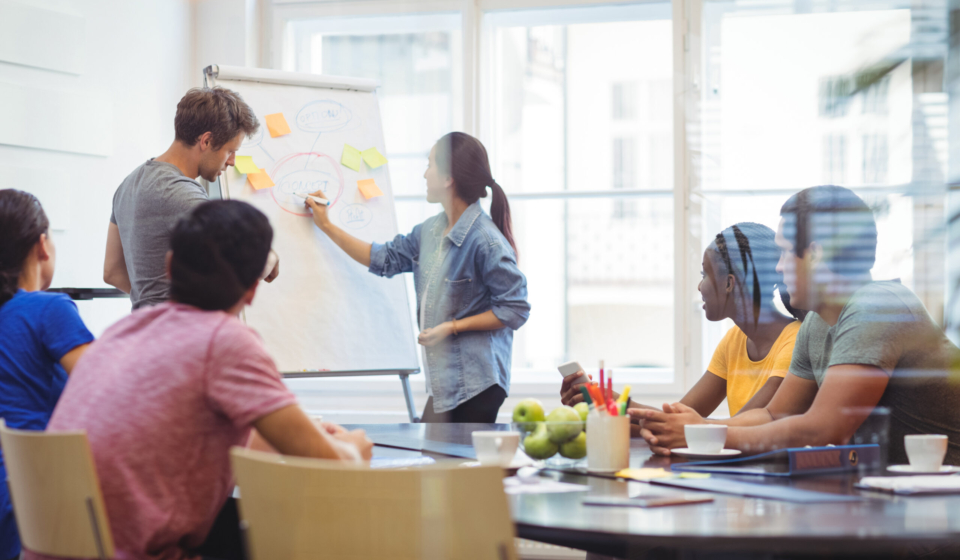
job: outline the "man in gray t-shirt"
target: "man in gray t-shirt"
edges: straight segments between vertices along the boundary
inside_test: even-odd
[[[104,265],[104,281],[130,294],[133,308],[156,304],[168,299],[169,286],[166,276],[165,256],[169,248],[170,232],[179,219],[197,205],[207,200],[207,194],[195,178],[200,177],[212,182],[229,166],[233,166],[235,154],[245,138],[258,130],[259,122],[248,105],[234,92],[221,88],[193,88],[178,103],[175,119],[175,140],[165,153],[144,163],[125,179],[115,193],[107,241]],[[279,268],[275,268],[266,280],[275,278]]]
[[[871,431],[877,435],[877,407],[890,409],[888,461],[905,464],[904,436],[910,434],[947,434],[949,441],[946,463],[960,465],[960,386],[952,374],[960,356],[960,350],[948,341],[915,294],[895,281],[874,282],[869,274],[875,263],[877,231],[872,211],[855,193],[839,186],[810,187],[792,197],[783,205],[776,240],[782,254],[777,268],[783,275],[791,306],[810,311],[799,328],[789,374],[765,408],[751,410],[724,421],[707,421],[683,404],[665,405],[665,411],[631,410],[631,415],[645,421],[641,433],[656,453],[669,454],[669,449],[685,446],[684,425],[702,422],[728,424],[726,446],[752,453],[784,448],[849,443],[858,432]]]
[[[831,326],[814,312],[806,316],[797,336],[790,373],[803,379],[815,381],[818,388],[823,387],[830,366],[853,364],[878,367],[890,378],[876,406],[889,408],[889,458],[892,463],[906,463],[907,459],[903,445],[904,435],[932,433],[949,435],[947,463],[960,465],[960,385],[949,377],[950,368],[960,360],[960,350],[949,341],[914,293],[896,281],[880,281],[867,284],[855,292],[843,308],[836,323]]]
[[[114,195],[111,228],[116,225],[122,244],[123,255],[129,279],[131,301],[134,309],[164,302],[168,298],[169,283],[166,275],[165,256],[170,247],[170,232],[180,217],[208,199],[206,191],[196,180],[184,176],[180,169],[173,164],[151,159],[139,167],[124,180]]]

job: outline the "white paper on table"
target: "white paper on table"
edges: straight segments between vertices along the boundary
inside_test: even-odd
[[[566,483],[543,478],[530,481],[522,481],[515,476],[504,479],[504,489],[507,494],[531,494],[572,492],[589,491],[590,487],[585,485]]]
[[[952,476],[926,476],[920,475],[918,476],[888,477],[865,477],[860,480],[859,486],[872,489],[888,491],[900,494],[947,493],[960,493],[960,477]]]

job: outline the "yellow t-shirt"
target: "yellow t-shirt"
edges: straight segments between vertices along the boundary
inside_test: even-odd
[[[784,328],[765,358],[758,362],[751,361],[747,352],[747,337],[736,325],[729,330],[717,347],[709,364],[708,371],[727,381],[727,399],[731,417],[735,415],[765,384],[770,377],[785,377],[789,370],[796,338],[801,322],[795,321]]]

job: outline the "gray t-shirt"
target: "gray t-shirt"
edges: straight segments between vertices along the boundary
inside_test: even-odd
[[[131,284],[131,301],[134,309],[160,303],[168,299],[169,286],[165,271],[165,256],[170,247],[170,234],[178,219],[198,205],[208,200],[208,194],[198,182],[183,175],[176,166],[151,159],[133,171],[121,184],[114,195],[111,222],[118,225],[127,269]]]
[[[914,293],[896,281],[878,281],[870,283],[856,291],[843,309],[836,324],[831,327],[816,313],[808,314],[798,332],[790,372],[804,379],[814,379],[821,387],[830,366],[848,364],[875,366],[890,374],[890,382],[877,405],[889,408],[889,463],[907,463],[903,440],[907,434],[946,434],[950,440],[945,464],[960,464],[960,383],[950,378],[950,369],[960,363],[960,350],[949,341]]]

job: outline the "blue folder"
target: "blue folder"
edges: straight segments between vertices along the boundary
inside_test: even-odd
[[[881,465],[880,448],[877,444],[817,447],[788,448],[747,457],[740,457],[732,459],[692,462],[672,465],[670,470],[679,471],[739,475],[755,475],[783,477],[838,473],[866,469],[878,469]]]

